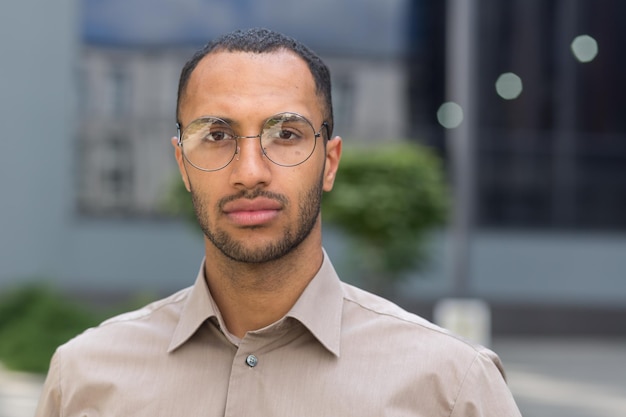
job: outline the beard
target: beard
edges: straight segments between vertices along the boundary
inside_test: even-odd
[[[217,225],[213,229],[210,225],[208,205],[204,199],[191,189],[191,193],[194,210],[200,226],[204,234],[211,243],[227,257],[234,261],[248,263],[263,263],[280,259],[294,250],[309,236],[317,221],[321,207],[323,175],[319,180],[304,193],[298,204],[298,214],[296,223],[285,226],[281,237],[277,240],[259,248],[251,248],[246,246],[243,241],[238,240]],[[283,209],[290,208],[291,203],[285,196],[260,189],[246,191],[223,198],[219,201],[217,206],[220,210],[228,202],[242,198],[251,199],[262,197],[273,199],[281,202]],[[248,229],[260,228],[263,226],[255,226]]]

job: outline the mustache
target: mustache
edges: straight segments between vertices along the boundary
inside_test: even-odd
[[[243,199],[247,199],[251,200],[257,198],[262,197],[280,202],[284,206],[288,205],[288,199],[284,195],[260,189],[253,190],[243,190],[235,194],[227,196],[223,198],[218,201],[218,207],[223,211],[224,206],[228,203],[236,200]]]

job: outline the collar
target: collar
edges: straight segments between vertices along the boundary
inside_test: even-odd
[[[319,270],[286,316],[298,321],[330,352],[338,357],[340,353],[340,337],[343,300],[344,294],[338,277],[325,251],[323,261]],[[172,352],[188,341],[208,318],[216,317],[221,322],[221,315],[214,302],[209,291],[204,272],[204,264],[206,260],[203,260],[195,282],[190,291],[182,310],[167,352]]]
[[[218,316],[218,311],[214,304],[205,278],[204,269],[205,259],[203,259],[195,283],[190,289],[187,299],[183,307],[176,327],[168,349],[168,353],[174,351],[191,338],[191,337],[207,319]]]
[[[287,317],[294,318],[304,325],[315,338],[329,351],[336,356],[340,357],[340,344],[342,313],[344,294],[340,281],[328,256],[324,250],[324,258],[321,268],[305,289],[291,310],[287,313]]]

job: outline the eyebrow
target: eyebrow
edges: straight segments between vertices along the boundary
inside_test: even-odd
[[[222,120],[232,127],[240,127],[241,123],[236,120],[226,116],[222,116],[213,114],[214,115],[205,115],[200,117],[212,117],[217,118]],[[289,114],[297,114],[303,117],[307,120],[311,120],[308,117],[295,112],[289,111],[283,111],[270,116],[266,119],[264,120],[266,121],[276,116],[276,115],[288,113]]]
[[[220,119],[232,126],[237,126],[241,124],[235,120],[228,117],[221,116],[217,115],[207,115],[201,117],[211,117]]]

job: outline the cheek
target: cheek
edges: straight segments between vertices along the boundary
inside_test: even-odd
[[[310,204],[311,199],[314,194],[321,194],[325,187],[326,181],[325,171],[321,168],[324,166],[320,163],[316,168],[305,170],[307,171],[299,175],[300,180],[295,182],[292,186],[292,195],[297,195],[299,199],[298,204],[300,205],[304,204],[306,205]]]
[[[325,170],[324,167],[324,162],[320,160],[310,160],[311,164],[306,164],[292,168],[294,171],[287,175],[288,183],[285,184],[291,188],[289,189],[298,194],[306,193],[312,186],[317,186],[323,178]]]
[[[205,215],[214,211],[216,202],[214,196],[216,195],[215,184],[210,184],[206,181],[202,181],[197,177],[195,178],[190,178],[190,191],[194,201],[194,205],[198,206],[197,209],[201,208]]]

